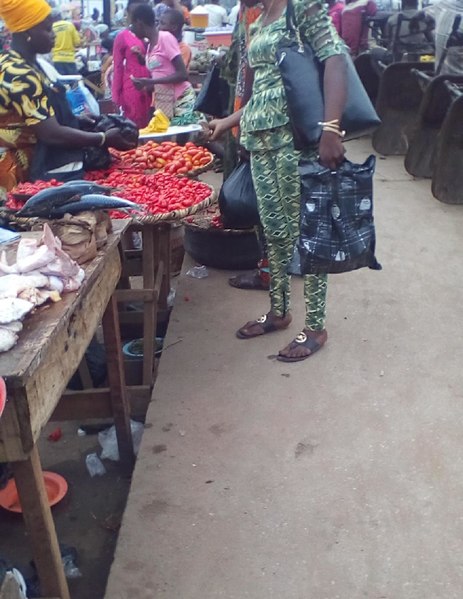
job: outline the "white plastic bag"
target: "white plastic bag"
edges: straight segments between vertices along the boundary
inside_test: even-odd
[[[119,461],[119,450],[118,446],[115,426],[111,426],[111,427],[103,431],[98,434],[98,440],[103,450],[101,454],[101,459],[108,459],[114,461]],[[137,455],[139,450],[143,433],[144,427],[143,423],[136,422],[132,420],[130,421],[135,455]]]

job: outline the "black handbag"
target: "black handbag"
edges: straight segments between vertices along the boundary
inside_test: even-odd
[[[259,224],[260,222],[257,203],[257,199],[253,183],[250,162],[244,161],[237,166],[223,184],[219,196],[219,205],[223,223],[225,228],[244,229],[250,228]]]
[[[218,118],[223,118],[229,114],[229,102],[230,92],[228,82],[220,76],[220,67],[215,63],[208,73],[202,85],[194,106],[194,110]]]
[[[295,149],[301,149],[318,144],[322,131],[320,122],[324,121],[324,100],[323,89],[324,65],[318,60],[311,45],[301,37],[297,24],[292,0],[288,0],[286,15],[286,25],[290,36],[281,42],[277,51],[277,58],[286,94],[289,114],[294,136]],[[340,129],[346,131],[345,139],[362,136],[380,125],[380,120],[358,75],[352,60],[346,51],[345,56],[347,64],[347,100],[341,122]]]
[[[300,272],[295,272],[294,261],[290,271],[295,274],[343,273],[365,267],[377,270],[382,269],[375,256],[375,230],[373,214],[373,176],[375,168],[375,158],[372,154],[364,164],[354,164],[345,160],[335,172],[314,161],[301,161],[299,168],[301,179],[301,200],[300,233],[297,248],[300,259]]]

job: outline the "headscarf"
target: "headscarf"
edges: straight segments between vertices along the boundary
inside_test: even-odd
[[[42,22],[51,14],[52,10],[49,4],[44,0],[0,0],[0,17],[5,23],[7,29],[12,33],[17,33],[26,31],[34,27]]]

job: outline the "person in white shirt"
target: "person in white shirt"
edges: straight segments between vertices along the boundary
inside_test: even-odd
[[[240,2],[238,1],[235,6],[232,7],[228,16],[228,23],[234,27],[236,24],[238,19],[240,7]]]
[[[225,8],[220,5],[219,0],[211,0],[210,3],[204,5],[204,9],[207,11],[209,18],[208,27],[221,27],[227,24],[228,20],[227,12]]]

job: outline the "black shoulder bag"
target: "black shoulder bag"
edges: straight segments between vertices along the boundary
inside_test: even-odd
[[[322,130],[320,122],[324,121],[324,95],[323,91],[324,65],[318,60],[312,47],[301,35],[297,25],[294,7],[292,0],[288,0],[286,15],[286,24],[289,36],[281,42],[277,51],[277,58],[286,94],[289,114],[294,136],[295,149],[301,149],[318,144]],[[346,131],[345,139],[362,136],[380,125],[380,120],[366,92],[350,57],[346,51],[345,56],[347,67],[347,100],[341,123],[341,129]]]

